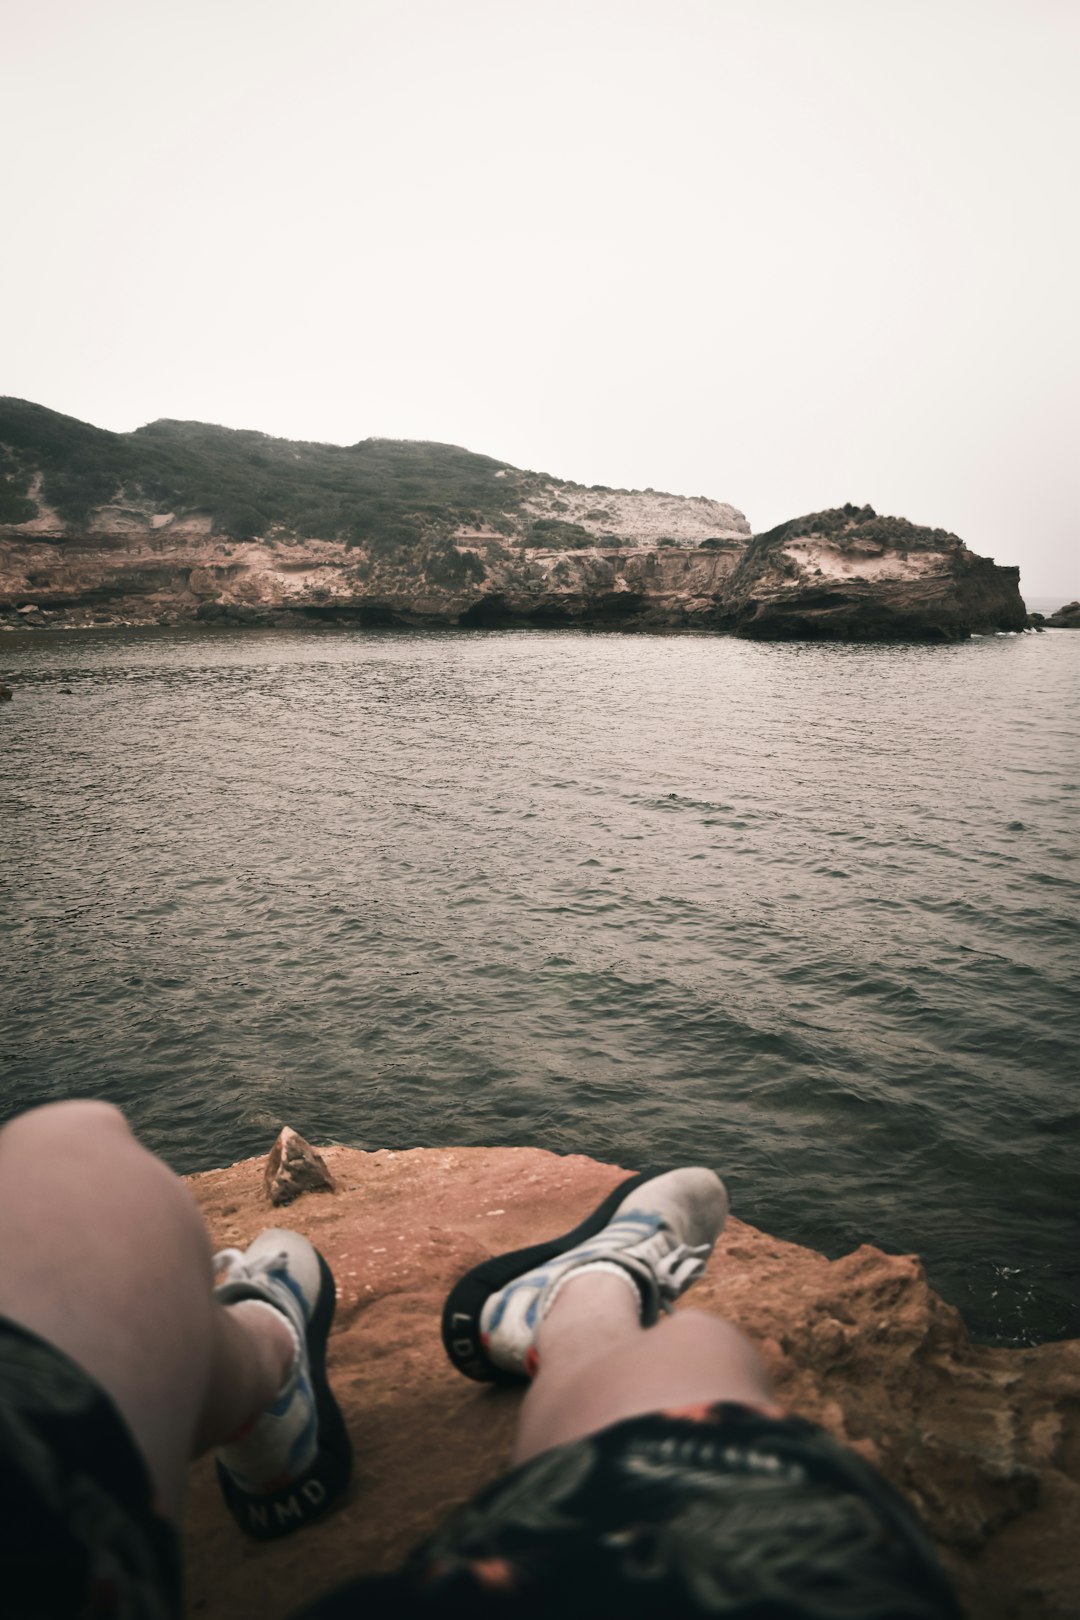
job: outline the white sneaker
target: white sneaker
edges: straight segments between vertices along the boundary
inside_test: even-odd
[[[640,1175],[618,1186],[584,1222],[563,1237],[490,1259],[468,1273],[455,1285],[444,1306],[442,1329],[444,1346],[453,1364],[467,1376],[481,1381],[518,1382],[535,1371],[535,1343],[538,1330],[560,1287],[573,1273],[592,1265],[625,1270],[640,1292],[642,1322],[647,1328],[701,1275],[728,1213],[727,1193],[720,1178],[709,1168],[687,1167],[653,1175]]]
[[[278,1311],[290,1326],[298,1349],[288,1376],[272,1405],[217,1452],[217,1473],[225,1501],[243,1530],[259,1540],[284,1536],[320,1514],[345,1492],[351,1474],[352,1450],[342,1414],[330,1390],[325,1369],[327,1343],[337,1295],[331,1271],[320,1253],[300,1234],[283,1229],[267,1229],[244,1252],[229,1248],[214,1257],[215,1274],[225,1267],[225,1277],[214,1293],[223,1305],[254,1299]]]

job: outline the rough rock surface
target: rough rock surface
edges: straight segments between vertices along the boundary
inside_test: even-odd
[[[196,621],[210,624],[295,626],[316,623],[418,626],[487,626],[517,623],[723,627],[725,583],[741,553],[742,540],[717,540],[715,548],[610,546],[572,550],[514,546],[503,536],[462,536],[452,552],[461,565],[447,569],[444,558],[420,563],[411,557],[381,556],[337,541],[309,540],[282,545],[260,541],[238,542],[184,524],[148,532],[110,536],[95,532],[50,541],[0,530],[0,629]]]
[[[208,624],[294,626],[315,623],[420,626],[582,625],[645,629],[722,629],[757,638],[950,639],[981,630],[1022,630],[1027,622],[1015,568],[998,567],[948,535],[936,549],[807,540],[772,550],[738,536],[714,536],[705,544],[594,544],[571,549],[520,545],[501,535],[470,533],[456,535],[449,554],[387,556],[327,539],[277,543],[233,540],[188,521],[123,533],[91,532],[54,539],[0,530],[0,629],[203,621]]]
[[[1064,605],[1043,621],[1046,628],[1063,629],[1080,629],[1080,601],[1073,601]]]
[[[323,1158],[301,1135],[286,1125],[281,1131],[266,1160],[264,1171],[264,1183],[271,1205],[278,1206],[288,1204],[305,1192],[335,1191],[335,1184]]]
[[[219,1503],[209,1460],[196,1465],[188,1517],[189,1612],[205,1620],[248,1614],[279,1620],[306,1599],[355,1573],[385,1571],[507,1462],[519,1394],[470,1384],[449,1367],[439,1340],[439,1314],[446,1291],[462,1270],[497,1252],[570,1227],[626,1173],[610,1166],[530,1149],[428,1149],[397,1153],[330,1148],[324,1154],[339,1191],[295,1202],[287,1220],[321,1247],[336,1271],[340,1294],[330,1365],[357,1447],[357,1478],[344,1506],[294,1539],[266,1546],[245,1543]],[[958,1314],[929,1290],[917,1259],[864,1247],[834,1262],[731,1219],[703,1279],[683,1303],[725,1314],[754,1336],[773,1374],[779,1399],[862,1451],[911,1497],[929,1524],[968,1610],[982,1620],[1071,1620],[1080,1612],[1080,1341],[1015,1351],[972,1346]],[[196,1176],[190,1182],[218,1246],[244,1245],[268,1222],[260,1159]]]
[[[703,496],[683,497],[649,489],[643,491],[599,490],[539,481],[524,500],[524,512],[534,521],[554,521],[579,526],[600,545],[630,544],[655,546],[664,540],[696,545],[708,539],[748,539],[751,531],[744,515],[732,506]]]
[[[1000,566],[971,552],[955,534],[876,514],[871,507],[847,506],[797,519],[755,538],[745,549],[728,585],[728,604],[739,634],[758,639],[817,638],[872,640],[903,639],[949,640],[983,631],[1020,631],[1027,627],[1027,612],[1019,591],[1019,569]]]

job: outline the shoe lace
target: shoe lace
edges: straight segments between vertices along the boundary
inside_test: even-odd
[[[284,1274],[288,1267],[288,1256],[284,1251],[263,1253],[250,1260],[239,1248],[226,1248],[213,1255],[212,1265],[214,1277],[224,1269],[223,1283],[248,1282],[267,1276]]]
[[[712,1245],[708,1244],[693,1246],[684,1243],[676,1246],[661,1260],[655,1263],[653,1268],[658,1289],[660,1306],[668,1314],[673,1314],[673,1301],[704,1273]]]

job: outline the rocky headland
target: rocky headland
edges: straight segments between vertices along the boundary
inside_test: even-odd
[[[217,1246],[244,1245],[268,1223],[295,1226],[321,1247],[336,1271],[340,1294],[329,1364],[357,1449],[356,1477],[346,1504],[300,1536],[269,1545],[245,1544],[219,1502],[210,1462],[195,1469],[188,1522],[188,1613],[210,1620],[249,1613],[280,1620],[313,1594],[358,1573],[386,1571],[507,1462],[520,1394],[468,1383],[448,1365],[438,1334],[442,1300],[459,1273],[488,1256],[570,1227],[627,1173],[612,1166],[532,1149],[432,1149],[366,1152],[335,1146],[321,1150],[334,1190],[308,1193],[278,1212],[268,1202],[261,1158],[188,1178]],[[917,1259],[863,1247],[836,1261],[767,1235],[732,1218],[704,1277],[679,1306],[715,1311],[738,1323],[759,1344],[782,1402],[818,1422],[873,1461],[916,1505],[935,1539],[969,1614],[983,1620],[1073,1620],[1080,1611],[1080,1341],[1006,1350],[973,1345],[957,1312],[931,1291]]]
[[[181,622],[287,626],[321,623],[421,626],[577,625],[631,629],[714,629],[762,639],[805,638],[952,640],[977,632],[1024,629],[1027,621],[1017,570],[976,555],[955,535],[851,505],[805,516],[754,537],[742,512],[716,499],[573,484],[445,445],[371,439],[349,447],[297,443],[195,423],[159,421],[130,434],[112,434],[20,400],[0,400],[0,629]]]

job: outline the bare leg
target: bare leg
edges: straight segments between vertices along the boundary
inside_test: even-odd
[[[294,1356],[294,1342],[286,1324],[247,1302],[224,1308],[212,1297],[209,1242],[197,1207],[185,1185],[134,1139],[120,1113],[105,1103],[82,1101],[50,1105],[23,1115],[0,1131],[0,1312],[51,1342],[94,1377],[120,1409],[149,1467],[162,1509],[176,1518],[182,1507],[189,1457],[227,1439],[275,1398]]]
[[[659,1410],[724,1401],[739,1402],[759,1408],[771,1408],[773,1398],[765,1369],[749,1340],[729,1323],[705,1313],[684,1310],[643,1331],[636,1296],[618,1277],[585,1271],[565,1284],[542,1323],[537,1340],[539,1369],[523,1403],[512,1462],[518,1464],[549,1448],[583,1436],[628,1417]]]

